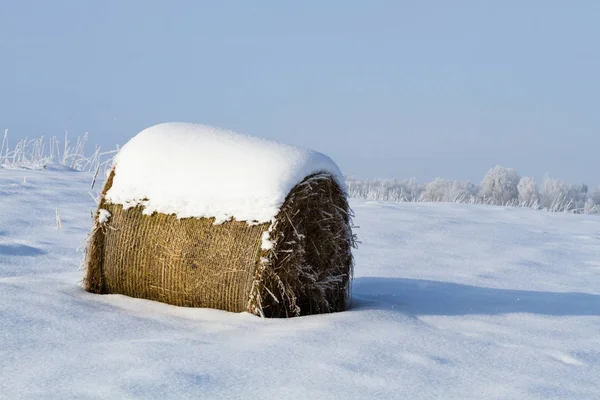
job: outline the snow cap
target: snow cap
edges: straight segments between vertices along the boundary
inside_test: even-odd
[[[317,172],[328,172],[345,191],[343,176],[335,163],[327,156],[315,151],[204,125],[185,123],[164,123],[145,129],[125,144],[114,160],[115,175],[112,186],[106,194],[106,199],[111,203],[123,205],[125,209],[140,205],[144,207],[144,214],[150,215],[155,212],[176,215],[180,218],[195,217],[215,217],[218,224],[233,218],[239,221],[260,223],[273,221],[289,192],[307,176]]]

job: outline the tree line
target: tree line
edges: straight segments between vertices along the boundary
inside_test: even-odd
[[[350,177],[346,177],[346,183],[350,197],[373,200],[390,201],[423,202],[449,202],[523,207],[527,207],[555,212],[565,212],[595,214],[600,214],[600,188],[590,191],[586,184],[571,185],[559,179],[547,177],[539,184],[531,177],[521,177],[514,169],[501,166],[495,166],[489,170],[483,179],[479,184],[474,184],[468,181],[456,181],[438,178],[428,184],[421,184],[413,178],[404,180],[392,179],[369,179],[363,180]]]

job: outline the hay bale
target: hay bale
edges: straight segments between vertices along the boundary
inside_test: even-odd
[[[177,215],[160,212],[147,213],[147,198],[139,200],[136,205],[124,200],[122,205],[111,201],[110,191],[115,183],[119,184],[120,162],[119,157],[104,187],[93,230],[89,237],[85,263],[87,269],[83,284],[87,291],[102,294],[113,293],[159,301],[180,306],[207,307],[236,312],[247,312],[266,317],[286,317],[344,310],[348,305],[353,261],[351,250],[356,243],[351,228],[351,212],[344,189],[334,168],[312,172],[289,190],[275,216],[268,219],[237,220],[234,216],[224,222],[206,216],[181,218]],[[231,202],[230,210],[238,206]],[[260,216],[262,211],[258,210],[255,215]]]

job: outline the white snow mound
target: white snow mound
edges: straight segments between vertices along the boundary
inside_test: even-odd
[[[296,147],[209,126],[186,123],[163,123],[143,130],[126,144],[115,158],[115,176],[111,189],[105,194],[108,201],[128,208],[141,205],[147,215],[157,212],[176,215],[180,218],[197,217],[216,217],[215,223],[221,223],[231,218],[252,223],[260,223],[273,221],[286,196],[292,188],[310,174],[323,171],[332,174],[345,191],[343,177],[337,165],[327,156],[312,150]]]

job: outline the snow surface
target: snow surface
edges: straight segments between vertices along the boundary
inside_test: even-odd
[[[234,218],[239,221],[258,222],[272,222],[289,191],[308,175],[322,171],[330,173],[343,185],[343,177],[335,163],[329,157],[317,152],[208,126],[184,123],[164,123],[146,129],[129,141],[121,150],[115,159],[116,173],[113,184],[106,197],[111,203],[122,204],[126,208],[142,204],[147,215],[154,213],[176,214],[179,218],[194,217],[216,217],[216,224]]]
[[[0,170],[0,399],[251,399],[599,399],[600,387],[600,217],[549,213],[527,209],[447,204],[352,202],[361,245],[357,254],[351,311],[292,319],[265,320],[254,316],[207,309],[190,309],[116,295],[89,295],[80,286],[82,272],[78,270],[87,233],[92,225],[90,212],[97,207],[87,192],[93,176],[81,173]],[[60,209],[62,230],[56,228],[55,209]]]

